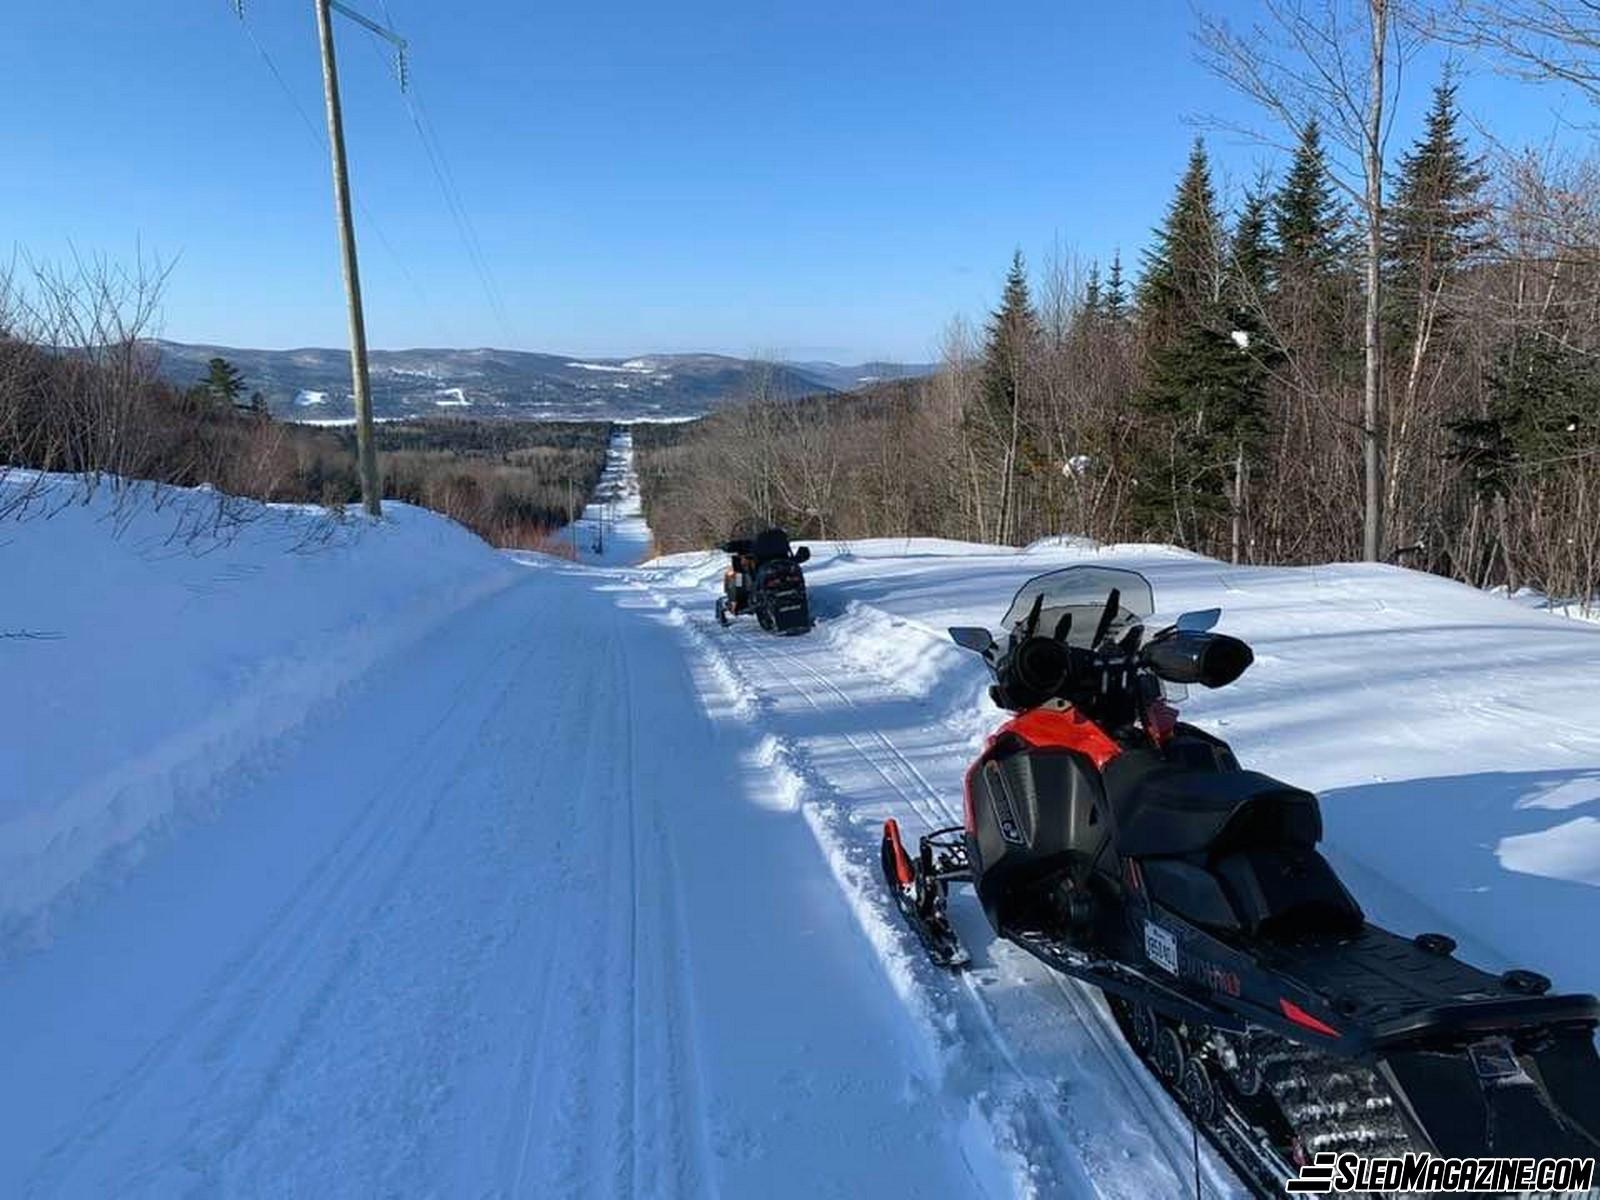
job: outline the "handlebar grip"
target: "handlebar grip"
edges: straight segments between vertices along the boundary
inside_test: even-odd
[[[1236,680],[1253,662],[1253,650],[1240,639],[1221,634],[1180,630],[1151,641],[1142,651],[1143,660],[1160,679],[1179,684],[1199,684],[1208,688],[1222,687]]]

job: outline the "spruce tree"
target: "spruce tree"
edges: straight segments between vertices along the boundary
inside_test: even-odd
[[[1488,410],[1481,416],[1459,419],[1449,424],[1453,457],[1464,466],[1475,492],[1486,498],[1509,495],[1516,480],[1536,480],[1561,464],[1600,452],[1600,373],[1588,356],[1541,338],[1524,335],[1501,349],[1485,379],[1488,385]]]
[[[1392,185],[1392,201],[1385,218],[1386,303],[1391,331],[1402,338],[1414,334],[1419,298],[1438,292],[1447,276],[1477,254],[1484,245],[1483,224],[1488,211],[1481,192],[1487,180],[1481,158],[1473,157],[1458,129],[1459,115],[1455,100],[1456,84],[1448,77],[1435,88],[1425,131],[1415,147],[1400,158]]]
[[[1020,250],[1015,251],[998,308],[991,314],[987,329],[981,389],[986,404],[996,413],[1010,414],[1017,408],[1020,386],[1020,368],[1027,360],[1036,344],[1040,327],[1032,304],[1023,255]]]
[[[1263,185],[1246,192],[1236,220],[1229,248],[1228,276],[1230,301],[1245,320],[1242,310],[1251,310],[1252,316],[1248,318],[1260,325],[1259,310],[1266,304],[1271,288],[1273,250],[1268,238],[1268,218],[1269,198]]]
[[[224,407],[232,407],[244,390],[245,384],[242,372],[223,357],[213,357],[208,364],[208,373],[201,381],[201,386],[213,401]]]
[[[1104,302],[1098,261],[1092,261],[1088,269],[1084,292],[1083,307],[1085,314],[1092,319],[1098,318],[1103,314]]]
[[[1262,440],[1264,379],[1259,360],[1235,340],[1238,291],[1229,285],[1222,222],[1217,212],[1203,145],[1197,142],[1164,224],[1148,254],[1139,299],[1140,332],[1148,352],[1148,372],[1135,400],[1144,419],[1142,460],[1134,495],[1135,516],[1149,529],[1166,531],[1173,539],[1198,546],[1214,531],[1217,520],[1229,513],[1236,462],[1245,446],[1253,458]],[[1263,240],[1264,224],[1250,236]]]
[[[994,533],[1001,541],[1011,538],[1016,520],[1016,491],[1019,477],[1029,473],[1037,459],[1030,437],[1032,430],[1024,411],[1026,402],[1024,374],[1037,349],[1041,331],[1028,286],[1025,262],[1020,249],[1015,251],[1000,303],[989,319],[978,390],[979,420],[968,420],[969,434],[999,466],[1000,507]]]
[[[1104,310],[1107,317],[1114,321],[1120,321],[1126,316],[1128,300],[1127,291],[1119,249],[1114,252],[1111,263],[1104,294]]]
[[[1276,247],[1276,270],[1280,279],[1298,282],[1320,279],[1346,268],[1350,249],[1347,215],[1335,196],[1318,125],[1314,119],[1303,128],[1287,174],[1271,202],[1273,237]]]
[[[1153,243],[1145,254],[1145,267],[1138,294],[1139,320],[1147,335],[1160,343],[1211,312],[1218,298],[1222,230],[1203,141],[1196,139],[1183,175],[1162,226],[1155,231]]]
[[[1268,202],[1272,252],[1268,272],[1272,301],[1270,310],[1283,354],[1293,354],[1301,376],[1333,384],[1358,378],[1362,342],[1350,323],[1358,308],[1361,283],[1348,211],[1339,202],[1327,163],[1319,127],[1313,120],[1303,128],[1286,174]]]

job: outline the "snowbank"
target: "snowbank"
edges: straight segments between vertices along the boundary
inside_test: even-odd
[[[0,950],[47,933],[49,913],[85,887],[140,857],[152,836],[172,822],[224,803],[228,773],[248,766],[276,741],[305,724],[350,681],[445,617],[515,578],[519,569],[453,522],[407,505],[389,504],[381,526],[356,517],[337,519],[313,508],[226,501],[210,490],[161,489],[121,514],[107,489],[85,501],[68,479],[48,479],[30,517],[0,523],[0,729]],[[0,504],[36,478],[15,472],[0,482]]]

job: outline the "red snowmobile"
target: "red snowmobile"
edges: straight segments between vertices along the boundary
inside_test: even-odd
[[[1407,939],[1374,926],[1317,850],[1323,827],[1315,795],[1240,765],[1225,742],[1177,719],[1170,685],[1226,686],[1254,661],[1245,642],[1212,631],[1221,611],[1190,613],[1150,636],[1143,623],[1155,611],[1149,582],[1132,571],[1084,566],[1044,574],[1021,587],[1004,619],[1003,646],[982,628],[951,629],[955,642],[982,655],[994,675],[991,697],[1011,714],[966,773],[964,825],[932,831],[908,854],[895,821],[885,822],[881,862],[894,901],[935,962],[956,969],[968,962],[946,912],[950,886],[970,883],[994,932],[1061,972],[1102,989],[1128,1042],[1258,1196],[1282,1196],[1285,1182],[1318,1155],[1595,1158],[1600,1155],[1600,1061],[1593,1043],[1600,1003],[1591,995],[1552,993],[1549,979],[1526,969],[1493,974],[1457,960],[1451,938],[1432,932]]]

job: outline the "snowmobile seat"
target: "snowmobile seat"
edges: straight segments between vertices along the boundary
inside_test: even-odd
[[[1315,847],[1323,830],[1316,796],[1256,771],[1204,769],[1170,761],[1155,752],[1130,751],[1109,762],[1104,772],[1106,795],[1122,853],[1134,857],[1181,856],[1205,853],[1213,857],[1239,850],[1289,845]]]
[[[777,528],[770,528],[760,532],[752,541],[750,553],[761,563],[777,559],[788,559],[792,553],[787,533]]]

